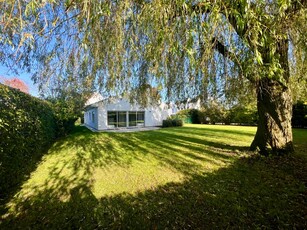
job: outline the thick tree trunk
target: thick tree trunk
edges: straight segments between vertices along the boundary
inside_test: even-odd
[[[292,115],[292,100],[290,90],[281,85],[276,81],[266,78],[259,81],[257,96],[257,103],[259,118],[257,131],[254,140],[251,145],[250,149],[253,151],[259,148],[260,154],[265,155],[269,154],[271,152],[274,154],[281,154],[293,152],[291,119]]]
[[[253,151],[259,148],[261,154],[266,155],[271,152],[278,155],[293,152],[291,117],[292,119],[292,98],[290,89],[287,85],[289,82],[290,74],[288,62],[288,40],[284,39],[276,43],[276,53],[279,60],[279,63],[283,71],[281,75],[271,79],[265,77],[259,80],[257,86],[257,105],[259,118],[257,131],[254,140],[251,145],[250,149]],[[264,61],[269,64],[268,48],[263,50]]]

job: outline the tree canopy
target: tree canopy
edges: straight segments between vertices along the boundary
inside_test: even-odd
[[[234,1],[210,0],[197,1],[187,0],[73,0],[62,1],[50,0],[43,1],[39,0],[26,1],[16,0],[8,0],[0,4],[1,19],[0,30],[0,59],[9,65],[16,62],[21,67],[35,70],[33,78],[44,90],[46,86],[53,89],[61,85],[78,89],[82,93],[97,89],[107,95],[121,95],[131,91],[142,101],[147,99],[148,85],[154,87],[169,99],[177,100],[200,97],[205,104],[208,99],[218,97],[223,100],[232,102],[238,100],[240,93],[246,95],[250,86],[257,91],[259,103],[270,105],[275,96],[291,104],[291,89],[295,92],[293,98],[306,100],[307,36],[307,4],[305,0],[259,0],[255,1],[247,0]],[[263,114],[267,113],[282,130],[281,112],[286,106],[288,111],[285,120],[289,120],[291,110],[286,104],[281,108],[273,107],[273,111],[268,111],[268,106],[263,107]],[[270,91],[275,88],[274,95],[264,95],[263,91]],[[267,134],[263,142],[270,142]],[[269,102],[260,101],[267,96]],[[287,134],[292,137],[292,133]]]
[[[146,84],[150,84],[160,89],[165,89],[168,96],[180,99],[195,96],[213,94],[219,90],[229,96],[233,94],[233,86],[245,88],[246,79],[253,81],[264,75],[274,78],[277,72],[282,70],[275,59],[274,44],[284,37],[291,39],[292,74],[303,83],[306,79],[304,72],[306,65],[306,1],[196,1],[182,0],[168,1],[164,0],[142,1],[138,0],[108,1],[93,0],[85,1],[76,0],[66,1],[42,1],[38,0],[28,1],[9,0],[1,3],[1,31],[0,36],[1,48],[0,59],[8,64],[17,63],[22,67],[29,68],[36,73],[33,78],[41,86],[56,87],[59,81],[80,86],[89,91],[96,87],[105,93],[116,93],[120,94],[132,89],[141,92]],[[266,59],[270,59],[270,66],[262,66]],[[263,46],[270,47],[264,56]]]
[[[11,87],[14,88],[18,89],[23,92],[29,94],[29,88],[27,84],[23,81],[20,79],[16,77],[11,78],[11,79],[3,77],[0,76],[0,82],[2,81],[3,84]]]

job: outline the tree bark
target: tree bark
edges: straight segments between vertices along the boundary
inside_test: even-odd
[[[257,105],[259,117],[257,132],[249,150],[255,151],[258,147],[261,155],[268,155],[270,152],[277,155],[294,152],[291,121],[292,115],[292,98],[291,91],[288,86],[290,75],[288,56],[289,42],[287,36],[287,27],[285,24],[280,31],[277,28],[275,32],[279,32],[279,36],[266,29],[266,34],[262,34],[258,37],[260,45],[256,48],[261,54],[263,62],[263,69],[258,72],[263,75],[258,80],[252,76],[250,78],[248,73],[244,76],[257,86]],[[227,14],[222,10],[224,14],[239,36],[250,47],[254,47],[256,43],[248,36],[244,34],[249,30],[248,26],[254,27],[246,21],[239,24],[237,15]],[[212,41],[213,46],[219,53],[233,61],[236,64],[240,65],[232,53],[215,37]],[[239,3],[235,5],[230,2],[226,1],[225,8],[234,7],[244,19],[245,13],[245,8]],[[293,3],[288,10],[288,14],[293,13],[304,7],[307,1]],[[276,76],[267,75],[274,63],[280,71],[274,69]],[[196,7],[202,8],[202,4],[198,4]],[[270,23],[264,27],[270,28]],[[263,43],[261,40],[262,38],[267,41]],[[206,12],[206,8],[201,12]],[[278,66],[275,61],[279,61]]]
[[[292,113],[292,101],[290,89],[280,85],[277,81],[271,79],[265,78],[259,81],[259,85],[257,91],[257,104],[259,117],[257,131],[254,139],[251,145],[250,150],[255,151],[258,147],[261,155],[267,155],[270,153],[279,155],[291,152],[293,152],[292,133],[291,121]]]
[[[288,86],[290,74],[288,59],[288,40],[284,39],[276,43],[276,52],[279,59],[279,63],[283,71],[281,76],[276,76],[276,79],[264,77],[258,81],[257,90],[257,105],[259,118],[257,130],[255,137],[249,149],[253,151],[259,148],[260,154],[267,155],[271,152],[273,154],[278,155],[294,152],[291,121],[292,115],[292,97],[291,92]],[[265,61],[269,62],[268,54],[268,50],[264,50],[263,55],[265,57]]]

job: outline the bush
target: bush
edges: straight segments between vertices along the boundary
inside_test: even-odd
[[[228,122],[227,119],[225,119],[227,116],[227,111],[224,106],[219,103],[212,101],[206,106],[205,111],[205,115],[208,119],[208,120],[211,124],[220,123]]]
[[[41,157],[41,155],[54,141],[56,137],[56,121],[53,109],[50,103],[31,96],[16,90],[0,84],[0,144],[1,142],[0,151],[1,160],[0,165],[0,186],[1,194],[5,194],[12,186],[16,186],[17,182],[22,180],[23,176],[29,172],[29,166]]]
[[[172,127],[173,125],[172,124],[172,120],[166,119],[168,120],[163,120],[162,125],[162,127]]]
[[[254,107],[235,106],[229,110],[227,118],[228,118],[229,122],[233,123],[244,124],[253,125],[257,123],[258,119],[257,108],[255,107]]]
[[[222,123],[228,125],[232,123],[243,124],[253,125],[257,123],[258,117],[256,105],[252,104],[241,105],[241,104],[236,105],[230,108],[226,108],[223,104],[212,101],[214,102],[209,103],[204,110],[203,114],[205,115],[204,118],[209,120],[208,121],[212,124],[218,123]]]
[[[307,104],[301,101],[299,101],[294,105],[293,106],[293,111],[292,122],[292,126],[298,128],[302,128],[307,127]]]
[[[176,115],[177,117],[186,123],[199,124],[203,123],[204,117],[203,119],[204,115],[203,112],[199,110],[195,109],[187,109],[179,111]]]
[[[178,127],[183,126],[183,121],[179,119],[174,119],[173,121],[172,119],[172,124],[174,127]]]
[[[57,137],[60,137],[65,136],[72,132],[75,126],[75,121],[79,118],[73,118],[61,119],[60,117],[56,116],[55,115],[56,127],[56,131]]]
[[[53,99],[47,98],[47,100],[51,103],[54,113],[56,124],[56,131],[57,137],[61,137],[66,135],[70,133],[74,128],[75,127],[75,123],[79,116],[75,113],[73,105],[62,99],[58,99],[52,98]]]
[[[183,126],[183,121],[179,119],[166,119],[168,120],[163,120],[162,126],[165,127],[176,127]]]

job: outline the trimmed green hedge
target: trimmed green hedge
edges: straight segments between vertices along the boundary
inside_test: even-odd
[[[54,141],[56,137],[57,125],[55,118],[53,109],[51,104],[47,102],[16,90],[0,84],[0,153],[0,188],[2,196],[13,187],[17,185],[21,181],[25,175],[30,172],[29,167],[33,167],[42,154]]]

